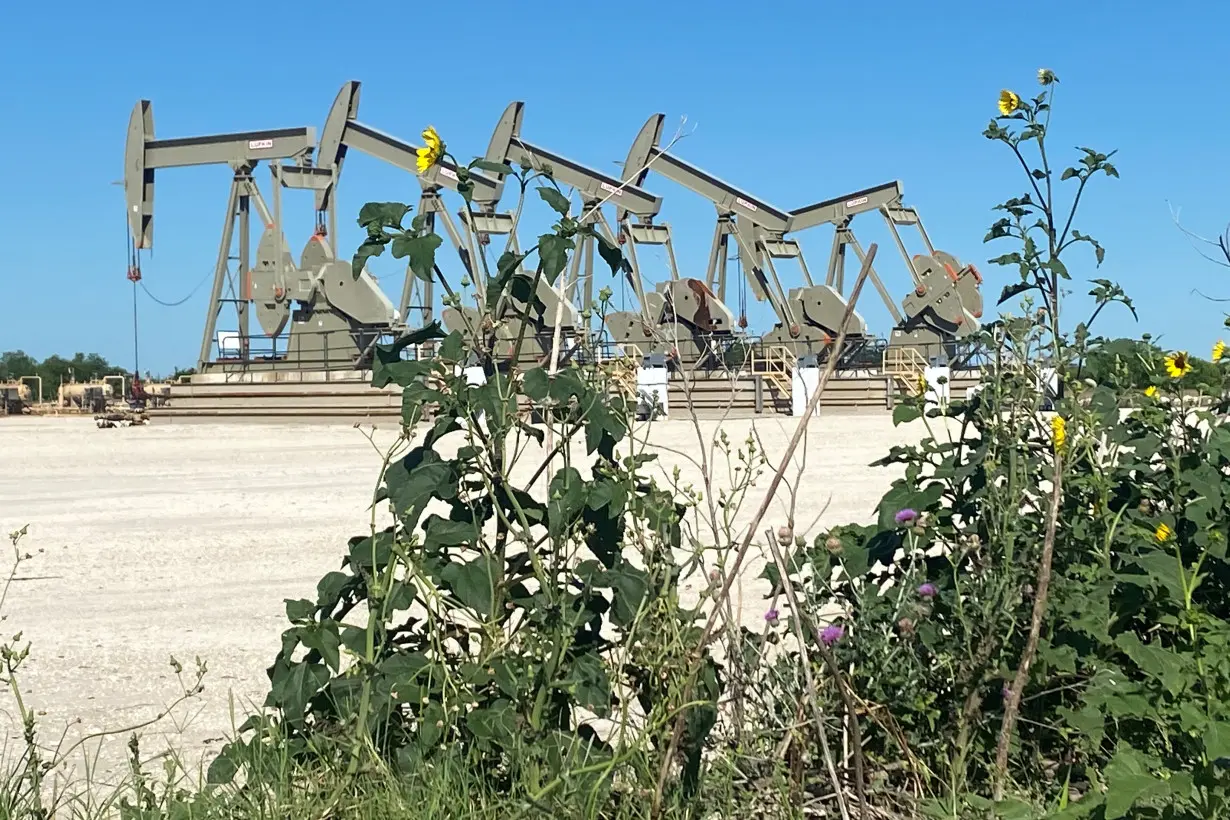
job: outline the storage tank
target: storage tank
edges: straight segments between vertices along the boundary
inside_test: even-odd
[[[60,385],[59,392],[59,407],[89,407],[92,401],[110,401],[114,396],[114,391],[110,383],[69,383]]]

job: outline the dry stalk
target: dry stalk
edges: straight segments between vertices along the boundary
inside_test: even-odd
[[[1037,571],[1035,587],[1036,591],[1031,617],[1030,631],[1004,707],[1004,713],[997,745],[993,783],[993,797],[997,802],[1003,799],[1011,741],[1019,713],[1020,698],[1029,676],[1030,668],[1035,657],[1047,605],[1059,508],[1062,498],[1062,456],[1057,452],[1055,456],[1052,483],[1052,490],[1040,563]]]
[[[735,555],[734,564],[724,581],[693,655],[693,672],[686,681],[682,701],[686,702],[691,698],[695,673],[705,649],[712,637],[715,626],[756,533],[772,502],[812,416],[816,413],[829,381],[834,372],[846,339],[846,329],[877,252],[878,244],[872,243],[868,248],[844,314],[841,327],[817,387],[807,403],[804,412],[773,476],[753,520],[749,523],[746,534]],[[681,711],[675,719],[671,738],[661,766],[654,794],[651,816],[658,816],[671,764],[683,731],[683,720],[685,712]],[[834,788],[840,792],[840,782],[833,782]]]
[[[808,699],[813,710],[818,737],[826,767],[835,789],[837,804],[843,820],[849,820],[850,815],[840,784],[840,780],[831,750],[829,746],[823,720],[823,715],[811,670],[811,661],[803,631],[802,610],[795,594],[793,583],[789,578],[787,565],[771,530],[766,532],[772,554],[782,580],[783,590],[794,615],[791,622],[799,647],[800,657]],[[862,772],[859,764],[859,780],[856,784],[861,818],[865,818],[865,799],[861,782]]]

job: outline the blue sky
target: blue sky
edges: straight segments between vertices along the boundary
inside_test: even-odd
[[[1094,275],[1118,279],[1138,304],[1139,325],[1124,310],[1106,314],[1102,333],[1149,333],[1203,355],[1221,332],[1225,307],[1192,293],[1230,297],[1228,271],[1203,260],[1171,220],[1170,202],[1193,232],[1216,236],[1230,218],[1225,140],[1230,112],[1224,104],[1230,56],[1224,41],[1230,10],[1214,2],[1072,2],[1061,6],[962,2],[778,3],[439,3],[425,19],[414,7],[271,2],[143,5],[127,11],[10,4],[0,36],[0,109],[9,115],[0,135],[7,177],[0,215],[7,264],[0,280],[0,350],[22,348],[36,356],[96,351],[128,367],[132,360],[132,287],[125,279],[122,174],[125,128],[135,101],[149,98],[159,138],[322,123],[329,105],[344,80],[363,81],[360,120],[411,141],[432,122],[462,159],[482,153],[499,114],[512,99],[525,100],[524,138],[612,174],[649,114],[667,113],[669,128],[685,116],[689,133],[675,153],[785,210],[897,178],[936,245],[981,268],[988,307],[1015,274],[985,261],[1014,248],[982,242],[995,203],[1023,191],[1026,182],[1004,147],[981,137],[1002,86],[1034,94],[1036,68],[1049,66],[1061,77],[1050,146],[1062,159],[1074,158],[1076,144],[1118,151],[1119,180],[1098,178],[1074,224],[1108,247],[1101,271],[1085,253],[1068,259],[1079,295]],[[146,286],[162,302],[184,299],[213,268],[229,182],[227,168],[162,171],[157,180],[155,248],[142,259]],[[162,307],[139,291],[141,368],[162,372],[195,362],[208,295],[206,285],[180,307]],[[353,218],[366,200],[418,200],[412,176],[352,152],[340,183],[338,248],[348,255],[361,239]],[[713,206],[652,173],[644,187],[666,198],[661,217],[673,225],[682,274],[703,277],[713,226]],[[880,273],[898,300],[908,289],[907,273],[877,217],[867,214],[854,224],[862,240],[881,242]],[[311,195],[289,191],[283,200],[290,244],[298,252],[311,232]],[[813,272],[823,274],[831,234],[821,229],[799,235]],[[384,258],[372,264],[394,301],[400,288],[401,265]],[[873,330],[887,334],[887,313],[869,289],[861,310]],[[648,275],[663,278],[662,256],[641,252]],[[749,297],[749,320],[763,329],[770,313]],[[536,209],[522,235],[527,241],[548,216]],[[269,198],[268,171],[257,177]]]

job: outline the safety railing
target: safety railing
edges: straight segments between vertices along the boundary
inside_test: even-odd
[[[928,362],[916,348],[905,346],[889,346],[884,349],[882,360],[882,372],[905,390],[912,396],[918,396],[926,389],[925,374]]]
[[[236,331],[219,331],[213,341],[211,360],[205,363],[206,369],[221,368],[233,371],[256,370],[263,371],[348,371],[370,369],[374,349],[377,344],[393,342],[404,331],[399,328],[379,328],[357,331],[338,330],[316,331],[295,328],[294,335],[300,342],[300,349],[294,359],[289,358],[291,335],[249,334],[245,339]],[[403,360],[431,357],[431,344],[409,346],[402,351]],[[350,337],[343,341],[330,341],[344,335]],[[338,355],[343,344],[346,353]]]
[[[780,395],[789,396],[792,391],[793,370],[795,364],[794,357],[785,346],[763,346],[757,345],[749,348],[748,366],[752,375],[763,377]]]

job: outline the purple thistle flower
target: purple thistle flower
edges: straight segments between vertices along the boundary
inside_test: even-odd
[[[820,638],[826,647],[830,647],[844,636],[844,628],[838,624],[832,624],[824,628],[821,633]]]
[[[938,595],[938,588],[933,584],[927,581],[918,587],[917,592],[920,597],[926,600],[930,600]]]
[[[914,509],[906,508],[899,511],[895,514],[895,520],[898,525],[908,526],[914,522],[918,517],[918,514]]]
[[[776,624],[779,618],[779,611],[776,609],[770,609],[765,613],[764,617],[767,623],[771,625]]]

